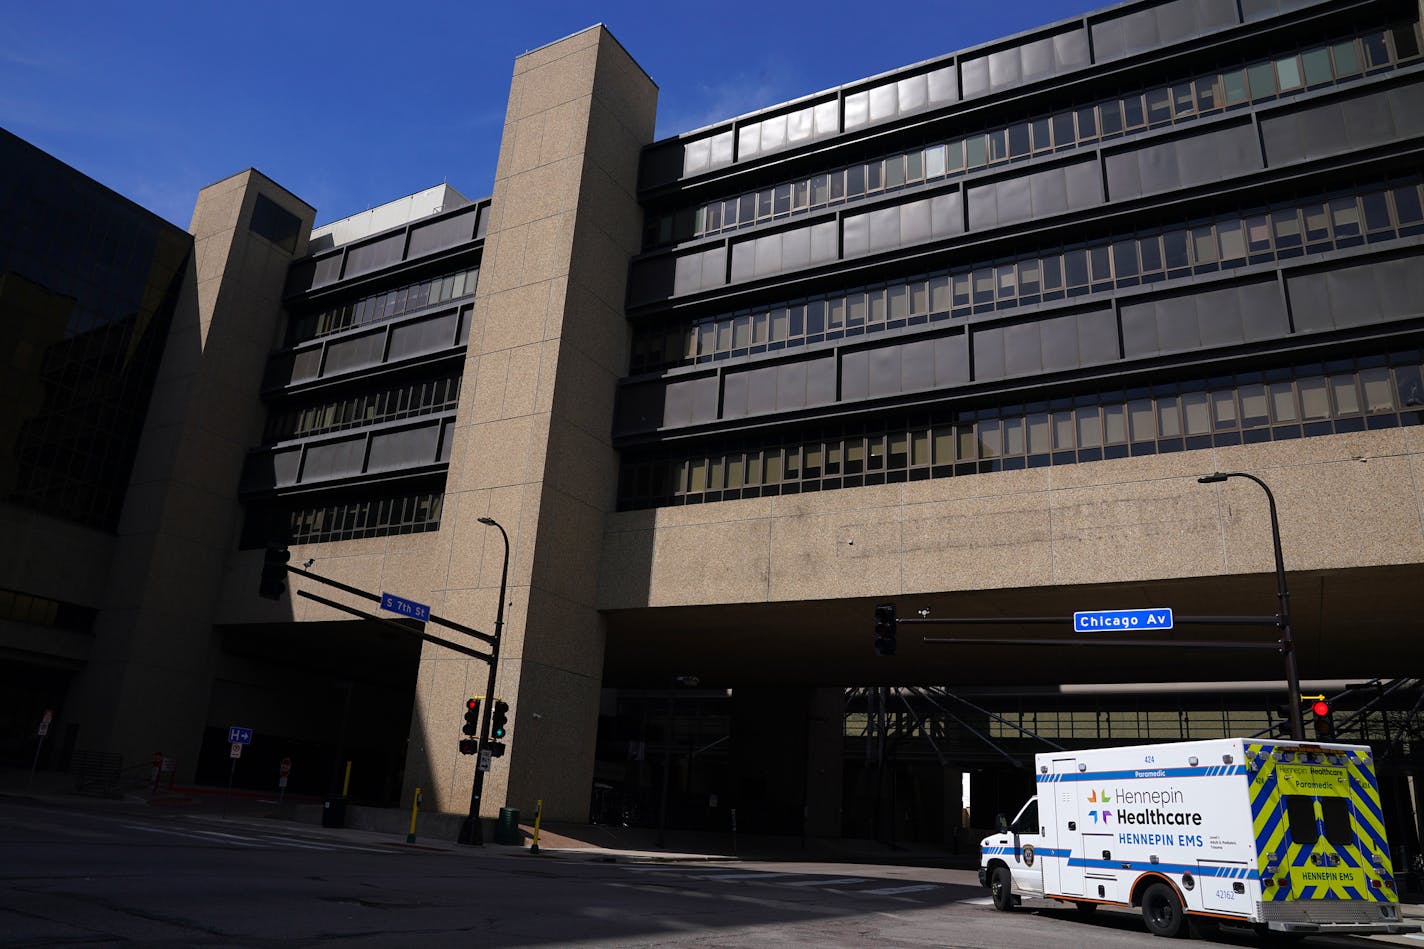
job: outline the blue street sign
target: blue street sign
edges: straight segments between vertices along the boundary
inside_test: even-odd
[[[247,728],[235,726],[231,726],[229,730],[229,743],[234,744],[252,744],[253,732],[251,728]]]
[[[1073,623],[1075,631],[1083,632],[1123,631],[1128,630],[1165,630],[1173,628],[1173,614],[1170,608],[1156,608],[1152,609],[1093,611],[1074,612]]]
[[[380,608],[387,611],[394,612],[423,623],[429,620],[430,608],[426,605],[383,591]]]

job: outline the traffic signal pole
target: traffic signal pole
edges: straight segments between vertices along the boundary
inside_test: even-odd
[[[503,527],[491,517],[481,517],[478,522],[499,529],[504,545],[501,579],[494,634],[490,635],[430,613],[427,622],[437,624],[468,635],[488,645],[489,655],[429,634],[422,623],[384,618],[305,590],[295,591],[296,595],[349,614],[384,624],[399,631],[487,663],[488,673],[478,738],[481,762],[490,744],[489,739],[499,648],[504,621],[510,547],[508,536]],[[289,565],[289,551],[285,547],[268,549],[258,595],[277,600],[286,589],[280,578],[289,572],[356,596],[380,603],[383,597],[356,587]],[[476,845],[483,844],[479,813],[485,772],[477,765],[472,788],[470,811],[459,832],[458,842]]]
[[[457,842],[481,847],[483,843],[480,809],[485,773],[482,767],[485,757],[484,752],[488,744],[491,718],[495,700],[494,696],[499,647],[502,636],[503,622],[508,574],[509,552],[509,538],[501,524],[489,517],[480,517],[478,522],[499,529],[504,546],[502,571],[494,634],[490,647],[491,651],[488,664],[487,684],[483,706],[479,739],[480,753],[472,787],[469,812],[459,832]]]

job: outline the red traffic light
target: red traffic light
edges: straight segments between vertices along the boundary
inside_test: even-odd
[[[1315,716],[1322,717],[1329,715],[1332,710],[1328,702],[1321,700],[1317,700],[1312,705],[1312,711]]]
[[[467,709],[472,710],[478,708],[479,702],[477,699],[471,698],[467,700],[466,705]]]

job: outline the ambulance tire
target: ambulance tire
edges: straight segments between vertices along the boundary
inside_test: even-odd
[[[990,886],[993,903],[996,909],[1006,912],[1013,911],[1015,904],[1015,899],[1012,893],[1012,877],[1009,868],[1000,866],[996,868],[991,875]]]
[[[1175,891],[1170,885],[1163,883],[1154,883],[1147,888],[1142,897],[1141,905],[1145,926],[1151,934],[1168,938],[1178,938],[1187,934],[1187,919],[1181,902]]]

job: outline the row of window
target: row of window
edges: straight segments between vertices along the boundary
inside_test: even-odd
[[[475,294],[480,269],[476,267],[368,296],[321,311],[293,318],[288,336],[288,345],[339,332],[358,326],[389,321],[405,313]]]
[[[443,504],[444,491],[437,491],[295,509],[290,511],[287,541],[294,544],[317,543],[433,531],[439,529]]]
[[[93,608],[12,590],[0,589],[0,621],[11,622],[51,628],[65,629],[83,633],[92,633],[96,612]]]
[[[453,410],[457,406],[461,379],[458,374],[441,378],[401,384],[373,392],[368,392],[308,405],[288,407],[269,415],[263,438],[265,444],[406,418]]]
[[[640,327],[634,334],[629,371],[636,373],[733,358],[990,311],[1008,309],[1272,261],[1424,232],[1424,196],[1419,175],[1414,177],[1197,220],[1183,225],[1137,232],[939,272],[759,309],[712,316],[681,324]]]
[[[1135,389],[1093,393],[1034,404],[955,411],[911,420],[903,427],[865,431],[858,423],[806,435],[772,435],[767,443],[750,449],[705,447],[694,452],[643,457],[625,451],[620,474],[619,507],[630,509],[793,493],[1077,463],[1424,423],[1424,382],[1419,351],[1403,352]]]
[[[1397,66],[1420,55],[1420,31],[1417,17],[1384,30],[1374,29],[1346,38],[1172,84],[1160,86],[965,136],[720,200],[647,220],[643,244],[647,249],[778,220],[927,181],[957,176],[984,167],[1072,149],[1144,130],[1178,124],[1221,111],[1350,80]]]

